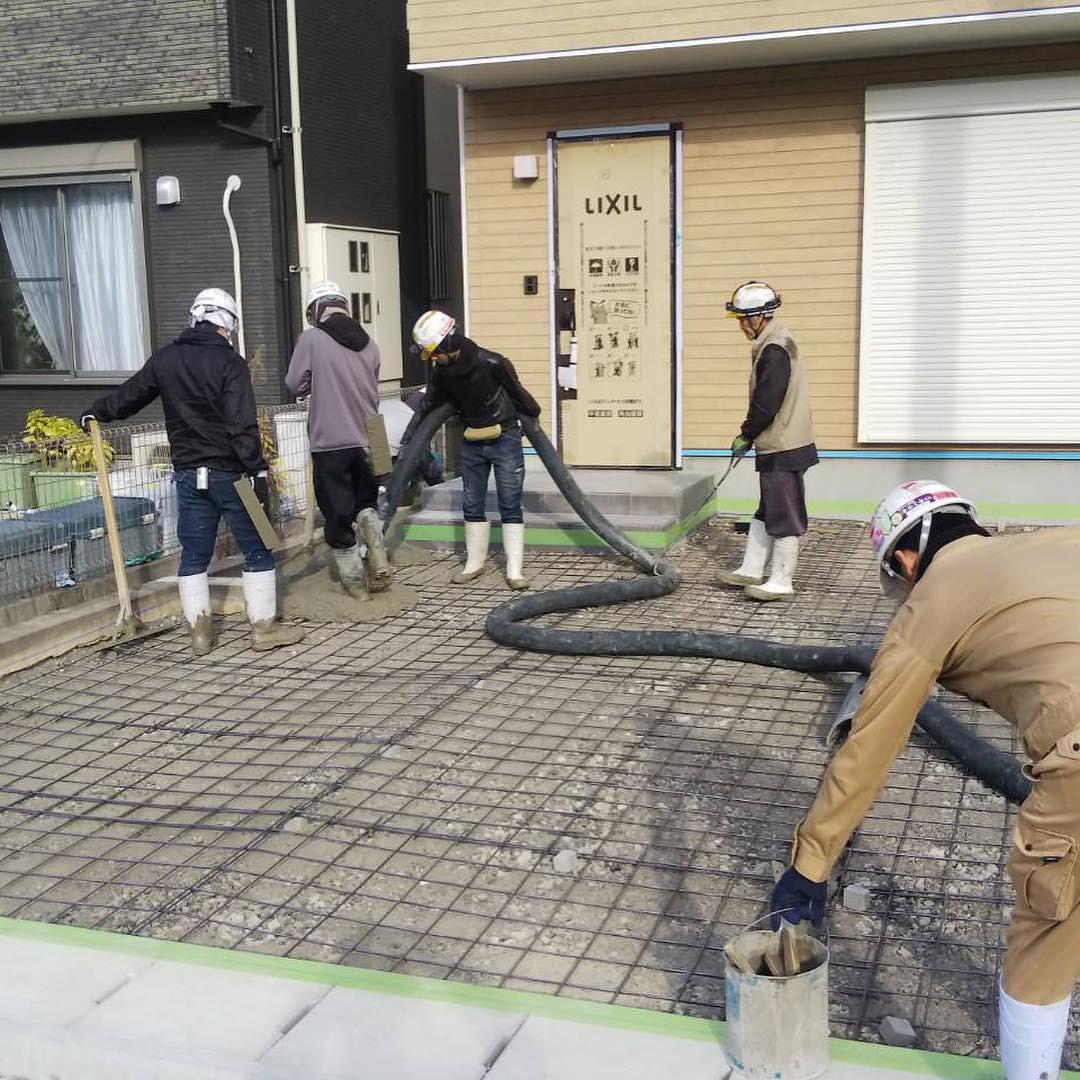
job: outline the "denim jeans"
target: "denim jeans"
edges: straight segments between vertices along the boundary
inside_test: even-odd
[[[483,442],[463,441],[462,448],[463,508],[465,521],[479,522],[486,520],[485,505],[490,470],[494,468],[497,497],[501,521],[506,524],[523,522],[522,501],[525,470],[520,426],[515,425],[496,439]]]
[[[205,490],[198,490],[196,470],[185,470],[175,473],[178,502],[178,521],[177,532],[181,547],[179,577],[206,572],[212,559],[220,520],[224,517],[244,556],[244,569],[248,571],[263,571],[275,569],[274,555],[264,545],[233,485],[243,474],[209,469],[209,487]]]

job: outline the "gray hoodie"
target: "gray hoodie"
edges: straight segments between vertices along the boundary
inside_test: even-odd
[[[289,391],[298,396],[310,394],[309,425],[310,448],[314,452],[369,446],[366,419],[378,412],[380,359],[378,347],[362,327],[345,312],[331,310],[317,326],[304,331],[298,338],[285,381]]]

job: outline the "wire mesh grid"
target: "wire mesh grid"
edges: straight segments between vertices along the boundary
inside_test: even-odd
[[[420,607],[385,624],[320,626],[291,654],[252,654],[239,623],[225,623],[219,650],[193,661],[178,632],[23,675],[0,688],[0,913],[23,917],[722,1018],[723,942],[762,914],[777,865],[787,860],[793,827],[811,801],[827,757],[823,737],[845,691],[845,680],[697,659],[552,657],[500,649],[481,633],[484,614],[508,594],[493,575],[467,591],[446,585],[450,561],[400,571],[422,597]],[[994,995],[1010,895],[1004,872],[1012,820],[1007,806],[915,733],[838,868],[838,885],[869,884],[874,898],[866,915],[832,904],[831,1016],[834,1034],[874,1040],[883,1015],[907,1016],[928,1048],[984,1056],[993,1053]],[[658,601],[560,616],[563,625],[675,627],[728,630],[793,641],[874,641],[889,621],[858,527],[816,523],[807,539],[794,603],[762,607],[711,584],[717,564],[735,558],[741,542],[723,521],[684,541],[675,554],[687,580],[677,593]],[[564,553],[533,558],[536,587],[565,587],[624,573],[615,561]],[[1016,749],[1009,727],[988,711],[952,698],[948,703],[987,738]],[[579,853],[577,873],[556,873],[551,856],[564,847]],[[1066,1056],[1080,1062],[1075,1021]]]

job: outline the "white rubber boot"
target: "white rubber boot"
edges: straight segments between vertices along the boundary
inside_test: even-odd
[[[750,585],[744,590],[747,596],[762,601],[786,600],[792,598],[794,594],[792,583],[798,560],[799,537],[784,537],[773,540],[771,573],[768,581],[760,585]]]
[[[257,651],[265,651],[278,647],[296,644],[303,640],[305,633],[300,627],[276,623],[277,610],[276,595],[276,570],[254,572],[244,571],[242,575],[243,590],[251,632],[251,646]]]
[[[1010,997],[1005,991],[1003,985],[999,985],[999,1019],[1000,1055],[1007,1080],[1058,1080],[1062,1053],[1067,1027],[1071,998],[1045,1006],[1022,1003]]]
[[[490,521],[472,522],[466,521],[464,525],[467,559],[464,567],[454,571],[450,580],[455,584],[466,584],[478,578],[485,570],[490,538]]]
[[[723,571],[718,575],[721,583],[738,586],[756,585],[761,583],[764,579],[765,566],[772,549],[773,542],[766,532],[765,523],[755,518],[751,520],[742,564],[735,571]]]
[[[180,576],[177,581],[184,618],[190,627],[190,642],[192,651],[195,656],[202,656],[211,652],[216,643],[213,632],[208,573],[204,572],[200,574]]]
[[[365,564],[361,554],[359,544],[345,549],[331,549],[330,553],[343,590],[350,596],[358,598],[366,596],[366,583]]]
[[[510,588],[514,590],[523,590],[528,588],[529,582],[523,575],[523,564],[525,541],[525,527],[523,523],[503,523],[501,527],[506,565],[506,580]]]

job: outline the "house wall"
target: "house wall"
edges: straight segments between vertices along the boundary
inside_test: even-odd
[[[317,4],[298,4],[298,38],[304,155],[306,213],[308,221],[398,231],[401,280],[402,341],[406,343],[413,322],[427,308],[426,227],[424,196],[424,176],[422,79],[407,72],[408,50],[403,3],[398,0],[370,0],[360,13],[353,0],[322,0]]]
[[[684,189],[683,206],[684,448],[726,448],[745,414],[749,357],[747,343],[724,315],[723,305],[735,285],[752,278],[768,280],[784,294],[783,319],[797,337],[810,368],[818,445],[837,451],[856,447],[856,432],[864,97],[868,84],[997,76],[1080,68],[1080,43],[1037,48],[987,51],[475,92],[467,94],[467,205],[471,331],[477,340],[510,356],[541,403],[550,401],[546,135],[551,130],[648,122],[680,122],[684,129]],[[531,184],[511,180],[514,154],[539,154],[542,177]],[[524,274],[538,275],[541,294],[524,297],[520,283]]]
[[[233,195],[231,206],[240,244],[246,341],[249,357],[260,345],[265,350],[261,370],[254,375],[258,400],[271,404],[281,400],[280,372],[287,355],[280,333],[280,294],[274,267],[276,237],[266,149],[216,126],[208,115],[168,115],[0,128],[0,146],[24,146],[105,139],[138,138],[143,156],[142,187],[150,319],[153,348],[169,342],[186,324],[186,312],[196,292],[213,285],[233,291],[232,252],[221,205],[225,179],[234,172],[242,178],[242,188]],[[40,406],[51,412],[74,415],[109,386],[96,380],[16,380],[0,377],[0,439],[20,430],[27,410]],[[165,174],[178,176],[183,200],[179,206],[159,209],[154,203],[155,178]]]
[[[659,6],[652,0],[562,0],[538,6],[522,0],[408,0],[411,61],[417,63],[659,42],[667,42],[752,33],[1066,6],[1069,0],[1047,3],[1042,0],[918,0],[813,0],[776,0],[766,6],[749,0],[679,0]]]
[[[229,33],[229,0],[109,0],[5,0],[0,6],[0,122],[15,122],[60,115],[88,114],[96,111],[147,112],[198,102],[227,101],[233,97]]]

